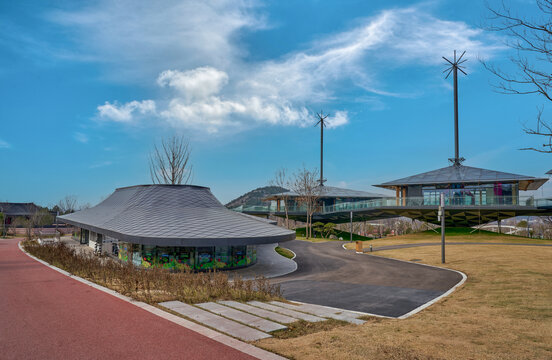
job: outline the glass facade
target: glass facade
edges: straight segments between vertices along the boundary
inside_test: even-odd
[[[131,260],[134,265],[146,267],[160,267],[169,269],[192,270],[227,269],[247,266],[256,263],[256,245],[241,246],[201,247],[161,247],[118,242],[118,258],[123,261],[127,261]]]
[[[423,205],[439,205],[440,194],[445,193],[445,205],[516,205],[519,201],[519,191],[517,183],[505,183],[495,182],[497,183],[475,185],[467,184],[450,184],[431,186],[423,186],[422,190],[423,196]]]

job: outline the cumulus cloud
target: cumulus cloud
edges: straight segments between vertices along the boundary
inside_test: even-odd
[[[97,106],[98,112],[101,119],[111,120],[117,122],[130,122],[138,115],[155,114],[156,106],[155,102],[152,100],[144,100],[142,101],[133,101],[122,104],[118,104],[117,102],[111,103],[106,101],[104,105]]]
[[[419,6],[386,10],[372,17],[358,20],[357,26],[318,40],[301,50],[294,51],[276,59],[251,62],[234,37],[237,32],[262,26],[262,17],[254,16],[256,2],[235,2],[222,0],[198,4],[187,1],[172,3],[157,16],[145,16],[145,23],[138,24],[121,16],[122,8],[130,11],[129,19],[144,15],[147,8],[152,14],[157,5],[144,2],[139,10],[126,8],[124,1],[117,6],[102,2],[94,11],[78,13],[76,17],[61,16],[58,21],[88,29],[98,26],[97,21],[107,27],[98,30],[94,44],[103,43],[98,51],[103,51],[114,59],[127,59],[126,50],[143,62],[160,53],[167,54],[167,59],[157,58],[156,66],[164,66],[157,73],[157,85],[165,90],[158,100],[133,101],[121,104],[108,102],[98,107],[99,118],[130,123],[145,114],[153,114],[172,126],[215,132],[228,129],[242,130],[262,124],[296,126],[312,125],[313,117],[306,108],[314,105],[334,114],[328,123],[333,129],[351,122],[346,109],[333,108],[332,104],[339,99],[339,88],[354,88],[364,90],[372,103],[384,107],[381,99],[390,96],[410,96],[397,90],[390,90],[381,73],[381,69],[436,65],[442,62],[441,56],[456,48],[466,49],[471,57],[488,58],[501,49],[501,45],[487,34],[460,21],[442,20]],[[144,42],[152,47],[138,45],[130,33],[144,35]],[[175,19],[172,14],[197,13],[197,17],[186,16]],[[172,59],[173,54],[183,55],[177,67]],[[110,39],[114,22],[118,26],[114,39]],[[132,65],[134,60],[128,58],[128,63]],[[147,55],[141,52],[148,47]]]
[[[9,143],[1,139],[0,140],[0,149],[5,148],[9,148],[12,146]]]
[[[184,72],[174,70],[163,71],[158,77],[157,82],[160,86],[169,86],[179,91],[189,100],[204,99],[214,94],[219,93],[223,86],[227,84],[228,80],[228,75],[224,72],[211,67],[202,67]]]

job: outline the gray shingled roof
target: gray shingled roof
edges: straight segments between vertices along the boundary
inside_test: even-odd
[[[0,210],[8,216],[29,216],[33,214],[40,209],[38,206],[33,203],[18,203],[0,202]]]
[[[382,198],[387,196],[381,194],[362,191],[341,188],[329,186],[323,186],[320,193],[319,197],[326,198],[356,198],[365,199]],[[263,200],[272,200],[277,197],[281,197],[285,195],[291,197],[297,197],[298,195],[296,192],[290,191],[289,192],[273,194]]]
[[[61,221],[128,242],[164,246],[217,246],[274,243],[295,239],[295,232],[268,223],[263,219],[245,216],[227,209],[214,197],[209,188],[190,185],[140,185],[118,189],[105,200],[94,207],[59,217]]]
[[[514,182],[519,181],[521,190],[536,190],[545,183],[548,179],[542,178],[538,178],[527,176],[490,170],[461,165],[459,166],[452,165],[447,167],[415,175],[373,186],[385,188],[393,188],[394,186],[405,185],[443,184],[450,183],[482,183],[505,182]]]

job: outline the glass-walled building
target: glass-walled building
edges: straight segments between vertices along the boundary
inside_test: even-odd
[[[317,200],[317,207],[316,212],[339,211],[342,207],[350,206],[351,203],[384,198],[385,196],[380,194],[328,186],[320,186],[316,192]],[[271,201],[270,211],[274,213],[280,213],[285,212],[286,205],[289,212],[306,212],[306,206],[301,204],[301,196],[293,191],[272,195],[262,200]]]
[[[482,206],[511,205],[531,205],[526,203],[533,199],[520,197],[520,191],[536,190],[549,179],[519,175],[459,165],[452,165],[448,167],[392,181],[375,186],[395,190],[397,206],[439,205],[441,193],[445,195],[445,205],[462,206],[478,205]]]
[[[109,254],[125,262],[130,262],[137,266],[192,270],[229,269],[248,266],[257,262],[256,245],[278,243],[295,239],[295,232],[277,226],[266,220],[228,210],[212,194],[209,188],[189,185],[141,185],[118,189],[104,201],[94,207],[59,217],[60,221],[79,227],[78,240],[92,248],[97,253]]]
[[[182,247],[162,247],[147,245],[143,245],[120,242],[118,245],[118,258],[123,261],[131,261],[135,266],[152,267],[158,267],[170,269],[191,270],[229,269],[243,267],[254,264],[257,260],[256,249],[256,245],[226,246]]]

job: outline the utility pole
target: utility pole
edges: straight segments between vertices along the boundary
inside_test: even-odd
[[[350,211],[350,240],[352,243],[353,237],[353,211]]]
[[[438,212],[438,217],[441,221],[441,254],[442,262],[444,265],[445,261],[445,208],[445,200],[444,193],[440,193],[440,204]]]
[[[320,178],[319,183],[320,181],[320,186],[324,186],[324,182],[326,181],[323,176],[323,135],[324,127],[326,127],[326,121],[324,121],[328,118],[329,114],[324,115],[323,111],[319,111],[321,112],[316,114],[318,119],[317,123],[315,125],[316,127],[319,123],[320,125],[321,132],[320,139]]]
[[[459,146],[458,111],[458,70],[460,70],[463,74],[467,75],[460,65],[468,60],[467,59],[461,60],[465,53],[465,50],[460,56],[457,60],[456,56],[456,50],[454,50],[453,62],[444,57],[442,58],[450,64],[450,67],[444,70],[444,72],[448,72],[445,78],[446,80],[452,72],[453,74],[454,98],[454,121],[455,143],[455,154],[454,158],[449,159],[455,166],[459,166],[465,159],[460,157],[459,152]]]
[[[5,219],[6,215],[3,212],[3,207],[0,207],[0,213],[2,213],[2,234],[1,232],[2,237],[5,237]]]

